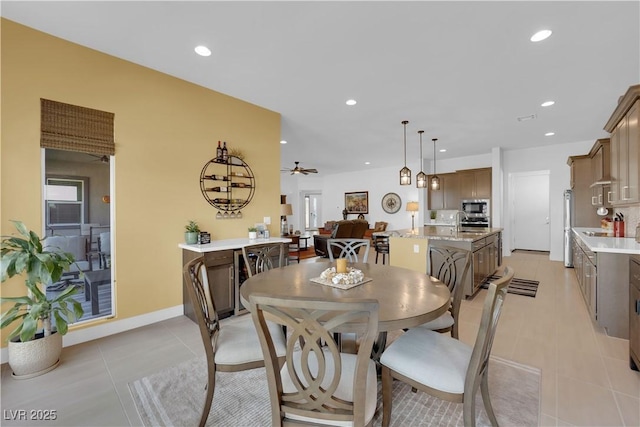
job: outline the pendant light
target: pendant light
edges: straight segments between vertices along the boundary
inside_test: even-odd
[[[432,139],[433,143],[434,154],[434,158],[433,163],[434,161],[433,170],[433,175],[430,180],[430,184],[431,190],[435,191],[440,190],[440,179],[436,174],[436,144],[437,138],[433,138],[435,139]]]
[[[426,188],[427,186],[427,176],[423,171],[423,163],[422,140],[422,135],[424,132],[423,130],[419,130],[418,133],[420,137],[420,166],[421,170],[420,171],[416,176],[416,184],[417,188]]]
[[[404,167],[400,171],[400,185],[411,185],[411,171],[406,165],[406,126],[409,122],[405,120],[401,122],[404,127]]]

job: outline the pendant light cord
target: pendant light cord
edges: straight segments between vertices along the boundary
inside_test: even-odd
[[[404,165],[406,168],[406,125],[409,123],[406,120],[401,123],[404,125]]]

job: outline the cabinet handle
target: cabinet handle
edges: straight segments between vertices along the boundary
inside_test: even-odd
[[[601,205],[603,204],[603,194],[599,194],[598,197],[598,204]]]
[[[625,200],[629,199],[628,195],[626,194],[628,190],[629,190],[629,186],[623,186],[622,197],[623,195],[622,199]],[[626,189],[627,191],[625,191]]]
[[[596,199],[597,199],[596,196],[592,196],[591,200],[592,198],[591,204],[592,202],[592,206],[595,206],[597,204]]]
[[[610,205],[612,202],[612,192],[610,191],[608,192],[607,193],[607,200]]]
[[[636,314],[639,315],[640,315],[640,300],[636,300]]]

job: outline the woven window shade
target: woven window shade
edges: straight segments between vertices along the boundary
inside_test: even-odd
[[[114,130],[114,114],[98,110],[58,102],[45,99],[41,99],[41,147],[55,149],[102,155],[115,155]]]

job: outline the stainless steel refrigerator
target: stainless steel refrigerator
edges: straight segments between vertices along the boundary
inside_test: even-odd
[[[563,239],[564,245],[564,267],[573,267],[573,251],[571,235],[574,224],[574,196],[572,190],[569,189],[564,191],[563,210],[563,231],[564,235]]]

